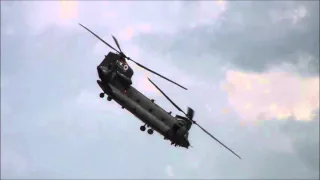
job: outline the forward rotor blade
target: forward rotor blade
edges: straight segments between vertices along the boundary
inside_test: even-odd
[[[160,88],[148,78],[149,81],[159,90],[162,94],[163,95],[174,105],[172,106],[175,106],[178,110],[186,115],[186,113],[173,102]]]
[[[137,65],[149,71],[150,72],[151,72],[163,78],[176,85],[186,90],[188,89],[179,84],[163,76],[158,73],[157,73],[154,71],[146,67],[135,61],[130,58],[127,59],[130,60],[136,64]]]
[[[112,37],[114,40],[120,52],[122,52],[122,51],[118,42],[116,38],[112,35]]]
[[[121,53],[109,44],[106,42],[101,38],[86,27],[83,25],[79,23],[79,25],[86,29],[88,31],[100,40],[109,47],[115,51],[119,53]]]
[[[93,32],[83,25],[79,23],[79,25],[86,29],[88,31],[100,40],[109,47],[120,54],[122,54],[129,60],[130,60],[139,66],[163,78],[180,87],[186,90],[188,89],[175,82],[167,78],[144,66],[128,57],[123,54],[121,49],[117,40],[114,36],[112,36],[114,40],[116,43],[116,44],[120,51],[119,51],[106,42],[101,38]]]
[[[206,133],[219,143],[231,152],[235,155],[240,159],[242,158],[233,151],[221,142],[211,134],[199,125],[200,124],[194,123]]]

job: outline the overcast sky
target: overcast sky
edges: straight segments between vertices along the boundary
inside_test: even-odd
[[[261,1],[257,2],[193,1],[156,2],[146,1],[120,1],[75,2],[50,1],[1,1],[1,178],[104,178],[150,178],[154,179],[173,178],[221,178],[279,178],[319,178],[319,1]],[[96,67],[110,50],[101,42],[78,25],[79,21],[113,45],[111,34],[117,37],[125,53],[137,61],[187,87],[186,91],[133,65],[134,70],[133,85],[166,109],[176,114],[177,110],[147,82],[148,76],[184,110],[190,105],[196,112],[195,119],[210,132],[244,158],[240,160],[194,126],[189,137],[193,146],[190,150],[174,148],[156,133],[151,136],[139,130],[141,122],[117,104],[99,98],[100,89],[96,83],[97,78]]]

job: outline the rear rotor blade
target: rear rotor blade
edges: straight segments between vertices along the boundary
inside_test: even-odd
[[[79,23],[79,25],[86,29],[88,31],[100,40],[109,47],[115,51],[119,53],[121,53],[109,44],[106,42],[101,38],[86,27],[83,25]]]
[[[148,78],[149,81],[159,90],[162,94],[163,95],[174,105],[172,106],[175,106],[178,110],[186,115],[186,113],[172,101],[159,87]]]
[[[242,158],[233,151],[221,142],[211,134],[198,124],[196,122],[195,124],[200,128],[206,133],[219,143],[231,152],[235,155],[240,159]]]
[[[120,52],[122,52],[122,51],[118,42],[116,38],[112,35],[112,37],[114,40]]]
[[[153,84],[153,81],[148,78],[148,79],[162,94],[163,95],[168,99],[166,100],[169,100],[172,104],[174,106],[187,117],[188,117],[189,120],[194,124],[195,124],[211,137],[227,149],[235,155],[240,159],[242,158],[233,151],[221,142],[206,130],[198,124],[197,123],[196,121],[192,120],[192,118],[194,114],[194,110],[193,110],[190,108],[188,108],[189,117],[187,113],[186,113],[171,100],[154,82]]]
[[[195,113],[193,109],[189,107],[188,106],[187,113],[187,117],[192,120],[193,118]]]
[[[149,71],[150,72],[151,72],[163,78],[176,85],[186,90],[188,89],[179,84],[163,76],[158,73],[157,73],[154,71],[146,67],[135,61],[130,58],[127,59],[130,60],[136,64],[137,65]]]

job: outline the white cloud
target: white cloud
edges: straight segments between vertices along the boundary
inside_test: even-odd
[[[10,36],[15,34],[15,29],[11,26],[9,25],[5,27],[4,30],[4,35]]]
[[[3,96],[1,99],[1,118],[2,120],[4,116],[10,114],[12,111],[12,109],[6,100],[5,96],[4,98]],[[5,78],[2,74],[1,76],[1,95],[3,95],[3,93],[7,87],[9,80],[8,82],[8,78]]]
[[[196,156],[193,154],[188,154],[190,155],[186,156],[186,161],[188,162],[188,166],[189,166],[194,169],[196,169],[200,168],[200,162],[201,164],[200,158]]]
[[[10,149],[2,147],[1,158],[1,178],[16,178],[28,172],[28,164],[27,160],[18,153],[13,149]],[[12,176],[14,177],[6,177],[4,176],[9,176],[7,175]]]
[[[7,102],[2,99],[4,98],[1,98],[1,117],[2,121],[4,116],[5,117],[7,115],[12,113],[12,109]]]
[[[119,105],[115,105],[117,104],[113,101],[110,102],[106,100],[106,97],[102,99],[99,96],[98,90],[97,93],[87,90],[83,90],[78,96],[76,102],[76,107],[79,107],[77,108],[88,110],[96,112],[105,113],[110,113],[114,114],[119,115],[123,113],[120,109]]]
[[[173,169],[174,168],[170,165],[167,165],[165,168],[165,172],[167,176],[171,177],[171,178],[175,176]]]
[[[2,76],[1,77],[1,89],[3,89],[7,83],[7,79]]]
[[[135,34],[141,32],[169,32],[176,31],[181,28],[189,27],[190,25],[193,27],[200,24],[211,22],[219,16],[226,8],[226,3],[221,1],[217,2],[200,2],[195,11],[195,18],[183,20],[185,15],[182,15],[189,12],[183,10],[183,2],[124,2],[118,2],[114,1],[100,2],[66,1],[57,1],[53,2],[31,2],[25,3],[28,11],[26,18],[30,28],[34,31],[40,32],[52,25],[57,25],[63,28],[72,29],[76,28],[78,22],[92,26],[107,27],[110,31],[117,32],[117,36],[122,39],[128,39]],[[134,12],[135,16],[131,16]]]
[[[319,77],[309,78],[305,78],[297,76],[291,73],[283,72],[272,72],[272,71],[265,73],[247,73],[236,71],[228,71],[226,75],[226,80],[227,84],[224,87],[228,94],[228,100],[231,107],[240,115],[243,120],[249,121],[273,119],[286,119],[292,117],[298,120],[312,120],[315,115],[315,110],[319,109]]]
[[[206,24],[207,25],[211,24],[211,25],[215,23],[218,18],[219,20],[220,15],[225,11],[226,11],[227,3],[228,2],[220,0],[218,1],[198,1],[198,8],[195,9],[195,13],[193,17],[194,18],[196,18],[194,20],[190,22],[189,27],[191,27],[192,28],[197,26]]]

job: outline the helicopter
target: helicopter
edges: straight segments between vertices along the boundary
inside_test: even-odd
[[[117,53],[109,52],[97,67],[98,77],[97,83],[103,92],[100,93],[100,99],[107,95],[107,100],[110,101],[114,100],[118,104],[124,109],[128,110],[132,114],[143,122],[144,125],[140,126],[140,130],[144,131],[148,128],[147,133],[151,135],[155,131],[164,137],[165,140],[171,141],[171,145],[187,148],[192,147],[189,141],[189,132],[193,124],[197,126],[212,138],[240,159],[242,158],[234,152],[201,126],[193,119],[195,112],[192,108],[188,107],[186,113],[170,99],[152,80],[148,78],[149,82],[179,111],[184,114],[184,116],[178,115],[172,117],[171,112],[166,111],[156,103],[154,99],[149,99],[142,93],[132,86],[132,76],[134,75],[134,71],[129,65],[126,60],[131,61],[140,67],[155,74],[184,89],[187,90],[185,87],[171,80],[148,68],[133,60],[124,54],[120,47],[118,40],[112,35],[112,37],[118,49],[117,50],[93,32],[83,25],[79,23],[79,24],[109,47]]]

